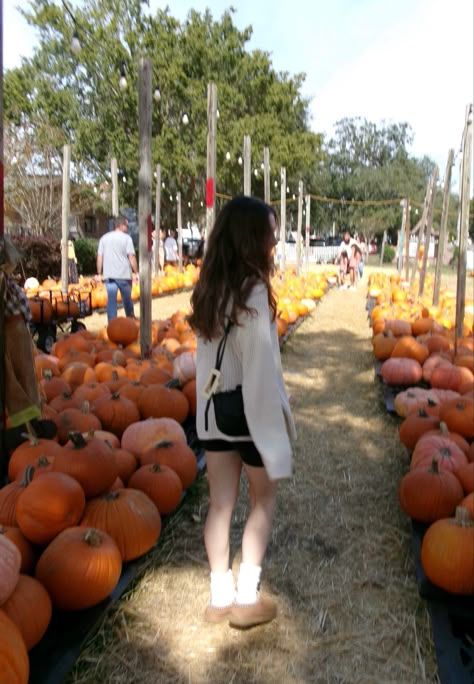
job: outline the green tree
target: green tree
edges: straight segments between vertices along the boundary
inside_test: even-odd
[[[309,178],[313,167],[321,157],[322,137],[309,131],[308,102],[301,94],[304,74],[292,76],[274,71],[269,54],[259,51],[249,52],[246,48],[252,32],[251,27],[239,31],[233,23],[231,9],[216,22],[209,11],[200,14],[192,9],[183,24],[172,17],[167,9],[151,14],[141,0],[85,0],[74,8],[74,23],[64,6],[55,5],[49,0],[30,0],[28,9],[22,10],[26,20],[38,30],[39,47],[31,59],[23,61],[22,66],[7,73],[5,80],[5,115],[10,122],[33,124],[39,115],[53,127],[62,130],[70,143],[78,177],[99,185],[110,180],[109,169],[112,156],[118,159],[121,205],[137,206],[138,150],[138,60],[141,55],[150,57],[153,65],[153,88],[159,88],[161,99],[154,104],[152,154],[153,164],[161,163],[164,187],[162,209],[164,223],[175,222],[175,193],[181,190],[184,221],[196,219],[205,193],[207,122],[207,85],[212,80],[217,83],[219,110],[217,149],[217,190],[231,195],[242,190],[242,169],[237,163],[246,133],[252,137],[253,167],[259,168],[265,145],[271,149],[272,179],[278,178],[280,166],[285,164],[290,184],[295,185],[301,176]],[[76,57],[68,47],[76,27],[83,47]],[[123,93],[118,86],[121,64],[124,64],[128,87]],[[254,194],[263,195],[263,177],[252,178]],[[189,116],[189,126],[181,123],[184,112]]]

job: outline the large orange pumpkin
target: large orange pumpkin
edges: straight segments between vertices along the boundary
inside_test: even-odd
[[[118,469],[111,448],[103,441],[93,436],[89,438],[79,433],[70,433],[70,441],[64,446],[62,452],[55,458],[54,471],[66,473],[78,481],[84,490],[86,497],[96,496],[108,489],[117,477]]]
[[[107,333],[108,337],[111,341],[124,347],[134,342],[138,339],[139,329],[136,319],[125,317],[117,317],[109,322],[107,326]]]
[[[463,497],[463,490],[459,481],[453,473],[439,469],[437,460],[435,457],[428,468],[418,468],[410,471],[401,479],[398,491],[399,502],[403,511],[412,518],[421,522],[428,523],[452,515]]]
[[[51,597],[54,606],[60,610],[81,610],[95,605],[107,597],[117,585],[122,569],[122,561],[119,549],[111,537],[105,531],[83,527],[72,527],[62,531],[46,548],[40,557],[35,570],[35,576],[45,587]]]
[[[454,518],[441,519],[433,523],[426,532],[423,539],[421,549],[421,560],[424,571],[427,577],[432,583],[450,593],[470,595],[474,594],[474,546],[473,542],[474,534],[474,522],[470,518],[469,512],[462,507],[458,507]]]
[[[120,551],[122,559],[126,561],[139,557],[151,549],[158,540],[161,530],[161,519],[157,507],[144,492],[133,489],[120,489],[92,499],[87,503],[81,525],[95,527],[108,533],[116,543]]]
[[[20,575],[19,580],[12,594],[2,608],[17,626],[21,633],[28,651],[36,645],[43,637],[49,625],[52,614],[52,604],[50,596],[42,584],[36,579],[27,575]]]
[[[28,684],[29,674],[29,661],[27,649],[20,631],[16,625],[6,613],[0,609],[0,632],[1,636],[0,647],[0,671],[3,682],[14,684]]]
[[[186,435],[181,425],[175,420],[171,418],[151,418],[131,424],[122,434],[121,447],[139,456],[148,449],[152,448],[156,443],[164,440],[171,441],[179,441],[186,444]]]

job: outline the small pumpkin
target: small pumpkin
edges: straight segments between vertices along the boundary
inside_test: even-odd
[[[174,388],[170,388],[160,384],[147,386],[142,392],[138,400],[138,408],[142,417],[146,419],[151,417],[156,418],[172,418],[179,423],[183,423],[189,413],[189,403],[187,397],[179,390]]]
[[[131,424],[140,420],[140,413],[135,403],[129,399],[122,397],[118,392],[100,398],[95,401],[92,406],[92,410],[99,420],[104,430],[112,432],[120,438],[127,427]]]
[[[21,633],[28,651],[40,642],[46,632],[52,617],[52,604],[50,596],[42,584],[36,578],[20,574],[19,580],[13,592],[2,608],[17,626]]]
[[[8,476],[11,481],[22,477],[27,466],[34,464],[38,457],[43,456],[50,458],[54,458],[56,454],[60,452],[62,448],[56,441],[47,439],[39,438],[30,435],[27,440],[19,445],[11,454],[8,466]]]
[[[188,351],[182,353],[173,360],[173,377],[177,379],[182,386],[188,381],[196,378],[196,356],[195,352]]]
[[[123,561],[131,560],[142,555],[151,549],[158,540],[161,530],[161,517],[155,504],[141,491],[133,489],[120,489],[92,499],[87,503],[81,525],[88,527],[95,527],[108,533],[118,546]]]
[[[465,493],[468,494],[474,492],[474,462],[469,462],[456,467],[455,474],[462,486]]]
[[[441,407],[440,412],[440,418],[448,427],[451,432],[456,432],[469,440],[474,438],[474,399],[466,397],[459,397],[461,398],[445,401]]]
[[[44,586],[48,592],[55,607],[60,610],[81,610],[95,605],[107,597],[117,585],[122,569],[122,561],[119,549],[111,537],[104,531],[80,526],[68,528],[59,533],[55,539],[45,548],[38,561],[34,575]]]
[[[59,415],[57,420],[58,432],[57,434],[60,444],[65,445],[69,438],[69,433],[74,432],[78,432],[82,433],[91,430],[99,430],[103,428],[100,420],[90,409],[90,405],[88,401],[84,401],[81,408],[71,408],[63,410]]]
[[[135,342],[138,338],[139,332],[139,328],[136,320],[128,317],[117,317],[109,322],[107,326],[107,335],[110,340],[115,343],[124,346],[124,347]]]
[[[129,488],[141,490],[153,501],[161,514],[167,514],[176,509],[181,500],[183,492],[183,487],[180,479],[176,471],[164,465],[153,463],[154,464],[142,466],[131,475],[128,484]]]
[[[0,535],[0,607],[4,604],[12,593],[18,582],[20,574],[21,560],[21,555],[19,550],[12,540],[11,540],[4,535]]]
[[[15,526],[8,526],[0,525],[0,536],[4,536],[8,539],[13,542],[20,552],[21,558],[20,573],[29,574],[33,570],[36,560],[36,555],[33,546],[29,540],[24,536],[19,527]]]
[[[441,436],[430,436],[419,440],[416,444],[411,459],[410,468],[424,467],[430,464],[435,457],[438,461],[438,465],[441,470],[448,470],[454,472],[461,466],[467,463],[467,458],[463,451],[452,441]]]
[[[399,437],[401,442],[409,449],[414,449],[419,439],[425,432],[436,429],[439,425],[440,421],[436,416],[429,415],[423,408],[414,411],[405,417],[399,427]]]
[[[391,358],[407,358],[414,359],[422,365],[429,355],[429,352],[427,348],[424,344],[418,342],[415,338],[410,335],[404,335],[398,338],[397,342],[392,351]]]
[[[463,497],[463,492],[460,482],[453,473],[439,469],[437,459],[433,458],[432,462],[428,468],[418,468],[410,471],[401,479],[398,491],[398,495],[401,508],[408,516],[420,522],[429,523],[452,515]]]
[[[0,649],[0,658],[2,682],[14,684],[28,684],[29,676],[29,658],[25,643],[20,631],[16,625],[6,613],[0,609],[0,632],[1,636]]]
[[[380,373],[383,379],[388,385],[416,385],[422,378],[422,366],[417,360],[409,358],[392,358],[392,357],[383,362]]]
[[[472,595],[474,591],[474,546],[472,542],[474,535],[474,521],[470,519],[469,512],[459,505],[456,510],[455,517],[442,519],[435,522],[430,526],[423,537],[421,549],[421,563],[427,577],[432,583],[450,593],[457,594]]]
[[[112,485],[118,474],[118,469],[110,446],[94,436],[89,438],[85,437],[80,433],[70,433],[70,440],[64,447],[61,453],[55,458],[54,470],[69,475],[78,481],[83,488],[86,498],[94,497],[105,491]]]
[[[171,418],[151,418],[133,423],[123,432],[121,443],[122,448],[132,452],[137,456],[139,456],[148,449],[153,447],[157,443],[164,440],[171,441],[179,441],[187,444],[186,435],[181,425],[175,420]]]
[[[18,498],[16,509],[17,523],[26,538],[36,544],[43,545],[47,544],[62,530],[73,525],[77,525],[82,516],[85,506],[85,496],[81,485],[73,478],[61,472],[49,472],[38,478],[31,481]]]
[[[195,480],[197,473],[197,461],[194,453],[188,445],[180,441],[161,440],[149,449],[145,451],[139,456],[139,460],[142,465],[146,465],[156,463],[172,468],[177,473],[181,480],[183,489],[188,489]]]

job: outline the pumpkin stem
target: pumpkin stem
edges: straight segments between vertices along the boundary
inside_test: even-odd
[[[31,447],[38,446],[40,443],[39,438],[35,435],[32,434],[28,432],[24,433],[21,433],[21,437],[28,440]]]
[[[438,450],[441,456],[446,457],[450,457],[451,455],[451,449],[450,449],[447,447],[443,447]]]
[[[161,472],[162,470],[162,466],[158,463],[153,463],[150,468],[150,472],[154,473]]]
[[[113,370],[111,376],[111,380],[112,382],[116,382],[119,380],[119,376],[117,371],[115,370]]]
[[[437,406],[439,404],[436,401],[430,398],[428,398],[427,403],[428,406],[431,407]]]
[[[86,415],[88,415],[90,412],[90,402],[86,400],[85,400],[82,405],[81,410],[82,413]]]
[[[172,379],[165,383],[165,387],[170,388],[175,388],[180,387],[180,383],[178,379],[174,378],[172,378]]]
[[[418,412],[419,417],[426,418],[424,417],[429,417],[427,412],[426,412],[424,408],[420,408]]]
[[[75,449],[79,449],[84,448],[87,444],[86,440],[82,434],[83,433],[77,432],[70,432],[68,435],[69,439],[73,444]],[[93,431],[89,431],[88,435],[92,432],[93,435]]]
[[[101,497],[103,500],[110,501],[116,500],[119,496],[118,492],[116,491],[111,491],[113,492],[108,492],[104,493]]]
[[[30,484],[33,479],[35,469],[33,465],[29,464],[30,465],[27,465],[24,472],[23,477],[20,483],[20,487],[26,487]]]
[[[159,448],[170,448],[172,447],[174,443],[172,441],[166,440],[162,440],[154,445],[154,448],[158,449]]]
[[[88,528],[84,536],[84,540],[88,545],[93,547],[97,547],[101,545],[101,541],[99,531],[93,528]]]
[[[40,467],[47,467],[50,463],[46,455],[40,455],[37,460],[37,466]]]
[[[53,376],[51,369],[43,369],[42,372],[42,377],[46,380],[51,380]]]
[[[455,513],[455,519],[457,524],[462,527],[474,527],[474,522],[471,517],[469,511],[465,508],[461,506],[457,506]]]
[[[440,473],[438,459],[435,457],[434,457],[431,464],[430,472],[435,474],[439,474]]]
[[[440,422],[439,429],[442,434],[445,435],[449,434],[449,430],[446,423],[444,422]]]

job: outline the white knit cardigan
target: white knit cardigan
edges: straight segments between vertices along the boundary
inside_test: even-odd
[[[296,438],[296,430],[283,380],[279,344],[276,324],[272,319],[268,301],[267,289],[263,283],[259,283],[252,290],[247,303],[253,313],[242,313],[239,318],[239,325],[232,326],[228,337],[221,368],[219,391],[233,390],[237,385],[242,385],[244,408],[251,438],[259,452],[269,476],[273,480],[290,477],[292,473],[292,443]],[[229,437],[220,432],[216,425],[212,401],[209,409],[207,432],[205,428],[204,414],[207,400],[202,396],[202,391],[215,364],[217,348],[221,338],[217,338],[209,342],[198,336],[196,385],[197,393],[197,415],[196,420],[198,437],[203,440],[248,441],[249,437]]]

